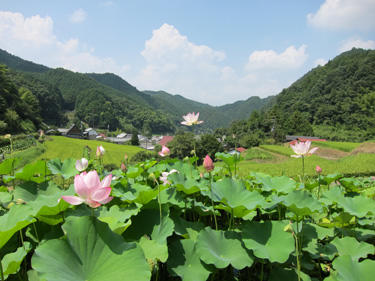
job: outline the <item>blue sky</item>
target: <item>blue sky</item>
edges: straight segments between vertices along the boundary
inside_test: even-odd
[[[162,90],[213,105],[220,105],[246,99],[252,96],[264,97],[277,94],[315,66],[322,65],[342,52],[357,47],[375,50],[375,0],[280,0],[228,1],[220,0],[192,1],[172,0],[96,1],[26,1],[2,0],[0,10],[0,47],[17,56],[52,67],[62,67],[79,72],[114,72],[141,90]]]

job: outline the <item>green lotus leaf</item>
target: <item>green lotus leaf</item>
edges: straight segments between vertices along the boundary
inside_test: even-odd
[[[186,199],[182,192],[177,191],[175,188],[171,187],[170,188],[164,189],[160,192],[160,196],[161,204],[169,204],[177,206],[181,208],[184,208]]]
[[[126,174],[128,178],[135,178],[142,174],[143,170],[141,167],[136,166],[132,166],[130,167],[129,167]]]
[[[175,226],[174,229],[175,233],[179,235],[184,236],[185,238],[189,236],[190,239],[195,240],[195,239],[197,235],[204,227],[203,223],[199,222],[191,222],[184,219],[177,215],[171,215],[172,218]],[[192,239],[191,234],[195,235]]]
[[[14,274],[18,272],[21,264],[28,252],[29,252],[31,248],[31,244],[28,242],[24,242],[23,246],[19,247],[15,252],[5,255],[1,261],[1,262],[3,269],[4,278],[6,279],[9,275]]]
[[[155,263],[157,262],[155,261],[160,261],[164,263],[168,258],[168,247],[166,243],[161,244],[154,240],[150,240],[145,237],[142,237],[139,242],[139,244],[143,251],[147,260],[151,260]]]
[[[248,210],[252,210],[265,204],[265,200],[263,196],[259,192],[255,191],[251,191],[247,190],[242,182],[229,178],[225,178],[225,179],[215,182],[212,187],[213,196],[213,200],[218,202],[222,202],[228,205],[229,207],[234,208],[242,206],[248,209]]]
[[[33,217],[33,209],[29,206],[21,204],[23,205],[16,205],[12,206],[8,212],[0,217],[0,248],[2,248],[6,243],[13,235],[13,234],[27,226],[35,221]]]
[[[333,182],[337,180],[338,180],[343,177],[341,174],[327,174],[329,175],[321,176],[321,180],[322,184],[329,185]]]
[[[365,260],[361,262],[354,261],[350,255],[343,255],[335,259],[332,264],[335,271],[331,273],[329,277],[323,280],[330,281],[372,281],[374,277],[375,273],[375,261],[371,260]]]
[[[328,202],[331,204],[336,203],[348,213],[352,215],[356,216],[360,218],[365,216],[368,214],[375,214],[375,208],[374,204],[373,199],[365,197],[366,196],[361,195],[353,197],[345,197],[343,193],[338,186],[336,186],[325,192],[324,191],[323,200],[326,199],[326,203]]]
[[[356,192],[360,191],[363,187],[363,183],[359,180],[355,178],[342,178],[340,179],[340,183],[346,190],[347,191],[352,191]]]
[[[313,240],[309,240],[306,246],[304,246],[303,250],[309,253],[313,259],[323,259],[329,261],[330,261],[336,256],[337,252],[337,250],[335,246],[331,244],[323,244],[318,241],[318,239],[311,239]],[[303,238],[305,239],[304,235]]]
[[[211,227],[207,227],[200,232],[197,241],[197,251],[202,261],[208,264],[214,264],[216,268],[224,268],[231,264],[234,268],[238,269],[242,269],[246,267],[250,267],[253,263],[253,259],[242,245],[239,235],[237,233],[230,231],[216,231],[210,228]]]
[[[168,216],[163,216],[160,224],[155,225],[151,234],[151,238],[161,244],[166,243],[166,239],[173,234],[174,230],[174,223],[172,219]]]
[[[310,193],[304,190],[294,190],[287,195],[283,197],[283,204],[288,207],[288,209],[292,212],[297,216],[301,217],[304,216],[309,215],[315,212],[321,212],[323,209],[321,203],[314,198],[312,196]]]
[[[63,163],[59,158],[55,158],[57,159],[50,160],[47,164],[48,167],[51,172],[55,175],[59,175],[63,176],[64,179],[67,179],[71,177],[76,175],[79,171],[75,168],[76,160],[71,158],[67,159],[65,159]]]
[[[0,192],[0,204],[4,204],[9,202],[12,201],[12,195],[8,192]]]
[[[108,224],[112,231],[113,231],[118,234],[122,234],[130,225],[131,224],[130,217],[138,214],[141,206],[133,205],[130,206],[125,208],[120,208],[119,206],[115,205],[108,209],[104,207],[100,210],[100,214],[98,218],[99,220]]]
[[[351,237],[347,237],[341,238],[336,237],[331,243],[332,244],[336,247],[339,255],[341,256],[346,255],[350,255],[354,261],[358,261],[359,258],[366,258],[368,254],[373,254],[375,249],[373,245],[363,242],[358,242],[355,238]]]
[[[183,161],[178,161],[173,165],[172,169],[176,169],[179,173],[176,174],[185,175],[186,178],[198,179],[200,178],[198,170],[190,163],[182,162]]]
[[[40,184],[38,184],[31,182],[26,182],[16,186],[14,194],[14,200],[21,199],[29,206],[34,210],[34,216],[40,220],[45,222],[49,224],[55,225],[62,222],[62,218],[59,214],[70,206],[63,200],[58,200],[64,195],[74,195],[74,189],[71,185],[69,190],[62,190],[56,186],[56,184],[51,181]]]
[[[302,228],[302,232],[303,240],[307,242],[313,239],[317,239],[322,240],[327,237],[333,237],[334,235],[334,230],[335,229],[322,227],[311,223],[304,223]]]
[[[158,196],[158,190],[157,188],[153,189],[150,187],[149,186],[136,183],[132,185],[132,189],[135,190],[135,194],[134,195],[135,197],[134,202],[144,205],[146,204]]]
[[[173,173],[168,177],[175,186],[178,191],[182,191],[186,194],[192,194],[200,191],[200,187],[202,184],[194,179],[193,177],[188,177],[186,180],[184,174],[178,173]]]
[[[168,262],[168,267],[170,271],[180,277],[185,281],[205,281],[208,277],[211,272],[209,267],[200,260],[200,256],[197,251],[194,240],[186,239],[184,240],[178,240],[173,242],[170,247],[170,256]]]
[[[228,206],[223,204],[218,204],[220,205],[215,205],[215,209],[219,209],[224,210],[229,213],[229,214],[233,212],[233,216],[237,218],[241,218],[245,220],[251,220],[257,215],[256,210],[249,210],[246,208],[242,206],[241,206],[234,208],[233,209]]]
[[[169,209],[163,209],[162,214],[162,221],[160,225],[160,214],[158,209],[144,209],[137,215],[132,218],[132,225],[125,231],[123,235],[126,240],[131,241],[139,240],[142,236],[146,235],[157,241],[161,244],[165,242],[166,238],[173,234],[174,228],[174,224],[171,218],[169,218]]]
[[[264,222],[247,222],[242,225],[241,230],[242,239],[247,249],[252,250],[255,256],[262,259],[267,259],[272,262],[284,263],[288,260],[289,256],[295,249],[294,243],[294,239],[291,233],[284,231],[284,227],[289,223],[285,221],[268,221]]]
[[[10,158],[6,159],[0,163],[0,175],[8,175],[12,174],[12,172],[17,165],[20,160],[20,158]]]
[[[296,187],[297,183],[293,180],[290,178],[286,176],[274,177],[261,173],[251,173],[252,176],[255,177],[255,183],[261,184],[261,189],[265,191],[275,191],[280,194],[281,193],[286,194],[292,191],[297,188]]]
[[[27,181],[33,181],[39,183],[45,181],[45,177],[48,172],[48,170],[46,162],[41,160],[25,165],[24,167],[20,169],[15,172],[15,178],[20,180]]]
[[[69,217],[62,227],[67,237],[66,239],[59,239],[49,240],[37,247],[32,258],[32,268],[38,272],[39,278],[48,280],[61,281],[73,281],[132,280],[150,280],[151,275],[148,265],[140,248],[133,243],[125,243],[122,237],[114,233],[109,229],[108,225],[99,221],[93,217]]]
[[[44,279],[39,278],[39,277],[38,273],[34,270],[30,270],[27,272],[28,280],[31,281],[47,281],[47,280],[43,278]]]

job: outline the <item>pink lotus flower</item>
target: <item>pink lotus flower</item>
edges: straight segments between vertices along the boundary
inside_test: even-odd
[[[321,174],[320,173],[322,172],[322,168],[321,167],[317,165],[315,169],[317,173]]]
[[[75,164],[76,169],[80,172],[84,171],[88,166],[88,160],[86,158],[82,158],[82,159],[76,161],[76,166]]]
[[[206,157],[204,159],[203,163],[203,167],[209,172],[210,172],[214,169],[214,165],[212,159],[208,156],[210,155],[206,155]]]
[[[125,164],[123,163],[122,162],[120,167],[123,172],[125,172],[127,169]]]
[[[69,203],[73,205],[79,205],[83,203],[88,205],[93,208],[98,207],[111,201],[114,198],[109,196],[111,189],[110,185],[112,179],[112,175],[108,175],[101,181],[96,171],[91,171],[87,173],[85,172],[75,176],[74,183],[75,191],[79,196],[62,196],[62,199]]]
[[[313,154],[318,148],[319,147],[315,147],[310,150],[309,150],[311,143],[311,141],[306,140],[308,141],[302,142],[298,141],[293,144],[290,144],[290,146],[296,154],[297,155],[291,155],[291,157],[298,158],[302,157],[303,156],[307,156]]]
[[[97,146],[97,148],[96,153],[97,157],[103,156],[105,152],[105,150],[103,146],[101,145],[99,146]]]
[[[163,157],[164,157],[170,154],[170,152],[169,148],[163,145],[162,148],[162,149],[158,154]]]
[[[168,181],[168,176],[173,173],[178,172],[177,170],[173,169],[169,172],[162,172],[162,176],[159,179],[163,182],[164,186],[166,184],[170,184],[170,181]]]
[[[203,121],[198,121],[199,115],[199,111],[196,115],[193,111],[193,113],[188,113],[187,115],[183,116],[183,119],[186,121],[182,121],[181,124],[188,126],[197,125],[203,123]]]

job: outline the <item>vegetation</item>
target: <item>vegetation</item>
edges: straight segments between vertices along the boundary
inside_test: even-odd
[[[249,148],[244,154],[244,159],[247,160],[270,160],[274,159],[274,155],[273,157],[272,154],[266,151],[258,149],[259,148]]]
[[[345,142],[338,142],[328,141],[326,142],[313,142],[314,147],[315,146],[322,147],[331,148],[347,152],[350,152],[356,148],[361,145],[361,143]]]
[[[96,157],[95,156],[97,146],[102,145],[105,149],[105,153],[103,157],[103,164],[111,164],[115,165],[119,167],[124,158],[124,155],[127,154],[130,158],[138,152],[144,150],[138,147],[125,145],[120,145],[107,142],[91,140],[77,139],[70,138],[59,136],[53,136],[45,142],[46,152],[40,155],[38,159],[52,159],[59,158],[63,160],[70,158],[80,159],[85,156],[82,153],[82,152],[86,146],[88,147],[92,158]]]
[[[339,174],[314,176],[307,179],[295,180],[285,176],[272,177],[262,173],[252,173],[240,178],[225,168],[218,167],[202,176],[191,161],[170,160],[158,162],[153,160],[127,166],[127,169],[105,170],[100,159],[91,159],[83,169],[90,172],[76,176],[75,159],[38,161],[14,172],[12,158],[0,164],[0,173],[3,177],[1,196],[0,233],[1,279],[74,281],[81,280],[180,280],[202,281],[207,280],[370,280],[375,272],[374,248],[375,182],[370,178],[349,178]],[[225,162],[228,169],[233,169],[234,156],[218,153],[217,157]],[[97,202],[98,195],[92,191],[104,188],[112,193],[101,196],[105,202]],[[98,185],[92,186],[100,177],[103,181]],[[74,204],[84,201],[77,206],[69,204],[74,199]],[[95,181],[82,178],[94,177]],[[308,163],[315,158],[308,158]]]

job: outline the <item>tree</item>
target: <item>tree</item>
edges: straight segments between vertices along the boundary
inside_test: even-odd
[[[172,141],[168,144],[171,153],[171,157],[175,157],[181,159],[185,158],[187,156],[192,156],[191,152],[193,151],[194,147],[195,140],[193,134],[189,132],[185,132],[187,133],[182,133],[176,134]]]
[[[213,160],[216,152],[222,152],[223,148],[221,144],[214,135],[208,134],[204,134],[206,135],[201,136],[200,141],[198,142],[196,150],[197,150],[197,155],[199,159],[203,159],[206,155],[209,155]]]
[[[140,142],[139,144],[138,131],[134,130],[132,134],[131,140],[130,141],[132,145],[139,146]]]

